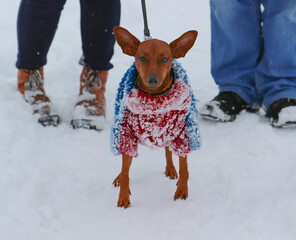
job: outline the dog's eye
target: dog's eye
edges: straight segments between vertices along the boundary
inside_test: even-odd
[[[166,63],[168,60],[169,59],[165,57],[164,56],[161,60],[162,63]]]
[[[138,58],[140,59],[139,60],[143,62],[146,62],[146,57],[142,56]]]

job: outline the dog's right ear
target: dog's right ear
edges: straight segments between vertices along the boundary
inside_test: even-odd
[[[194,30],[192,30],[183,34],[182,36],[170,43],[170,45],[172,52],[174,58],[177,58],[184,57],[186,54],[192,47],[193,46],[198,34],[198,32]]]
[[[120,46],[125,54],[132,56],[135,56],[136,53],[139,45],[140,43],[140,41],[127,30],[121,27],[115,27],[114,30],[115,37],[117,42]]]

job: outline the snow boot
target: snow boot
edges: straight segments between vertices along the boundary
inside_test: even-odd
[[[53,116],[51,113],[52,109],[51,102],[45,92],[43,84],[44,82],[44,78],[43,67],[37,69],[18,69],[18,89],[24,97],[25,101],[29,103],[33,109],[33,114],[36,114],[38,117],[38,122],[44,126],[56,126],[59,124],[60,120],[59,116],[54,114]]]
[[[104,71],[96,70],[84,66],[80,79],[80,91],[79,98],[74,110],[74,117],[71,124],[74,129],[78,128],[93,129],[98,131],[103,129],[105,124],[105,113],[106,103],[104,94],[108,75],[108,71]]]
[[[230,122],[235,120],[238,113],[239,114],[244,109],[250,112],[255,112],[259,110],[255,108],[251,108],[240,96],[233,92],[220,92],[214,99],[209,102],[201,109],[200,114],[203,118],[216,121],[225,122]]]
[[[285,98],[281,98],[272,103],[268,108],[266,113],[266,117],[268,117],[272,126],[275,127],[282,128],[291,128],[296,127],[296,99]]]

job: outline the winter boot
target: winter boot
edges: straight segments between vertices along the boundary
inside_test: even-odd
[[[292,127],[296,127],[296,99],[285,98],[281,98],[272,103],[268,108],[266,113],[266,117],[268,117],[272,126],[280,128],[283,127],[287,128]]]
[[[25,101],[31,105],[33,109],[33,114],[36,114],[38,117],[38,122],[44,126],[56,126],[59,124],[60,120],[58,115],[51,115],[51,109],[52,109],[50,100],[46,94],[44,88],[43,84],[44,80],[43,67],[31,70],[27,69],[22,69],[18,70],[18,90],[23,94]]]
[[[71,122],[73,129],[80,128],[99,130],[103,130],[105,123],[105,113],[106,103],[104,94],[108,75],[108,71],[93,70],[93,69],[84,66],[80,79],[80,90],[79,99],[75,107],[74,112],[74,117]]]
[[[230,122],[235,120],[238,113],[239,114],[244,109],[250,112],[255,112],[259,110],[255,108],[251,108],[240,96],[233,92],[220,92],[214,99],[207,103],[204,107],[200,112],[200,114],[203,118],[222,122]]]

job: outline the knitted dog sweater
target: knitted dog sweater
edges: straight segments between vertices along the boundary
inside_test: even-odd
[[[115,154],[119,154],[124,153],[134,157],[138,156],[138,143],[152,148],[169,146],[172,151],[178,156],[184,156],[192,151],[200,148],[200,136],[198,124],[198,112],[196,108],[196,101],[189,83],[186,72],[178,62],[174,60],[172,66],[175,78],[174,83],[168,94],[161,96],[152,96],[140,91],[134,87],[137,74],[135,63],[131,66],[124,76],[120,83],[115,104],[115,113],[114,120],[111,131],[111,151]]]

